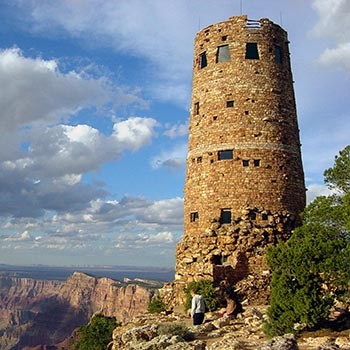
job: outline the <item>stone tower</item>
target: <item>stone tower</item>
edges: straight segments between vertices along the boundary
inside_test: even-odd
[[[256,21],[248,20],[246,16],[236,16],[226,21],[209,26],[198,32],[195,41],[192,94],[190,117],[186,181],[184,192],[184,237],[178,245],[175,282],[180,285],[199,278],[212,278],[218,282],[225,277],[235,284],[244,281],[245,287],[250,279],[256,288],[264,287],[268,274],[263,257],[266,246],[274,244],[280,239],[287,239],[298,222],[298,215],[305,207],[305,188],[300,149],[300,144],[287,35],[281,27],[266,19]]]

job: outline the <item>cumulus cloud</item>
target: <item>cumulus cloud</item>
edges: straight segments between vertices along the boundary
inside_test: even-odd
[[[131,54],[143,60],[142,64],[153,74],[158,78],[156,84],[148,84],[149,92],[156,95],[159,99],[183,104],[187,103],[190,90],[191,65],[193,52],[193,38],[198,28],[199,17],[202,27],[227,18],[227,14],[232,12],[232,1],[222,0],[220,4],[207,2],[204,7],[201,0],[181,0],[171,1],[107,0],[103,1],[91,0],[86,2],[65,0],[57,2],[47,0],[41,1],[29,1],[13,0],[21,5],[16,8],[21,24],[28,26],[28,21],[31,30],[44,34],[69,35],[91,45],[110,47],[116,51]]]
[[[115,247],[119,249],[128,250],[132,252],[136,249],[146,250],[148,248],[156,248],[160,249],[169,248],[175,249],[176,240],[174,234],[170,232],[159,232],[154,234],[150,233],[140,233],[135,236],[125,235],[120,235],[116,237]]]
[[[111,93],[103,85],[103,81],[98,79],[85,79],[75,72],[61,73],[55,60],[44,60],[40,58],[35,59],[24,57],[19,49],[13,48],[0,51],[0,78],[1,82],[0,91],[0,126],[3,130],[13,130],[18,127],[45,120],[46,123],[55,122],[77,112],[81,107],[88,107],[92,105],[101,105],[109,100]]]
[[[188,134],[188,123],[178,123],[174,125],[165,125],[166,129],[164,133],[164,135],[165,135],[172,139],[179,137],[184,136]]]
[[[319,63],[327,65],[339,66],[346,69],[350,68],[349,62],[350,60],[350,41],[348,33],[350,32],[350,2],[346,0],[313,0],[313,6],[319,15],[319,20],[311,32],[314,36],[322,38],[327,37],[336,40],[336,46],[332,48],[328,48],[323,52],[319,58]]]
[[[307,203],[309,203],[313,201],[316,197],[321,196],[328,196],[335,193],[335,191],[334,190],[330,190],[326,185],[320,184],[313,184],[315,183],[307,185],[307,193],[306,191],[307,199]]]
[[[184,166],[186,162],[187,148],[187,143],[183,143],[183,144],[178,145],[172,149],[161,152],[162,153],[157,156],[156,156],[152,159],[151,164],[152,168],[157,169],[164,167],[168,169],[173,169],[180,168]]]

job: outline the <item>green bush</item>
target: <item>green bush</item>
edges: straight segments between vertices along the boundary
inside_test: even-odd
[[[192,298],[191,294],[191,290],[196,289],[197,293],[203,296],[205,303],[206,307],[209,311],[213,311],[217,309],[219,305],[215,289],[211,280],[205,279],[200,279],[202,280],[194,281],[190,282],[185,289],[186,300],[185,305],[185,309],[188,310],[191,308],[191,302]]]
[[[152,314],[157,313],[159,313],[166,310],[166,307],[162,299],[158,296],[158,297],[153,298],[150,302],[148,306],[148,312]]]
[[[287,242],[281,242],[275,247],[268,250],[266,257],[272,272],[270,305],[268,311],[269,320],[265,325],[265,331],[267,335],[272,336],[296,331],[296,325],[307,328],[316,328],[321,326],[323,321],[328,317],[330,309],[334,303],[334,297],[341,297],[349,301],[350,261],[350,146],[347,146],[336,159],[334,167],[325,171],[325,179],[329,186],[339,190],[338,194],[326,197],[318,197],[311,203],[307,207],[302,215],[303,223],[293,234]]]
[[[89,324],[82,326],[78,329],[78,340],[74,347],[74,350],[105,350],[107,346],[112,340],[112,333],[117,325],[115,317],[107,317],[97,314],[91,320]]]
[[[190,333],[188,328],[184,323],[180,322],[169,322],[167,323],[159,324],[158,329],[158,334],[161,335],[179,336],[186,340],[191,340],[192,338],[192,334]]]

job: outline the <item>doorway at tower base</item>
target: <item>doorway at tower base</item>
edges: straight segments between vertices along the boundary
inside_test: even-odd
[[[270,272],[265,260],[265,254],[267,247],[274,246],[280,241],[286,241],[291,235],[293,230],[299,222],[298,216],[285,211],[281,212],[273,212],[260,208],[252,208],[248,207],[241,211],[241,216],[233,218],[231,224],[220,224],[219,219],[213,219],[207,230],[198,235],[185,235],[177,246],[176,257],[176,269],[174,285],[179,303],[181,303],[183,288],[191,281],[203,279],[213,280],[214,285],[218,286],[222,280],[226,279],[237,292],[241,299],[252,305],[257,304],[267,304],[270,291]]]

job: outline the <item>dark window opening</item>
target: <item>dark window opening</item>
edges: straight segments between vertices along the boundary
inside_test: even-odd
[[[260,165],[260,159],[254,159],[253,163],[255,167],[259,167]]]
[[[201,163],[202,161],[202,157],[200,156],[201,157],[197,157],[197,163]]]
[[[218,160],[224,160],[233,159],[233,150],[221,150],[223,151],[218,151]]]
[[[254,212],[250,212],[249,215],[249,219],[252,220],[256,220],[256,213]]]
[[[193,262],[197,262],[197,258],[193,258]]]
[[[246,43],[246,51],[245,58],[248,59],[259,59],[259,56],[258,47],[257,43]]]
[[[279,64],[282,64],[283,62],[282,48],[279,46],[275,45],[275,50],[274,48],[275,54],[275,62]]]
[[[230,224],[232,219],[231,214],[231,209],[223,209],[221,210],[220,223],[223,224]]]
[[[194,115],[198,115],[199,113],[199,102],[196,102],[194,105]]]
[[[229,46],[227,45],[222,45],[217,48],[216,61],[216,63],[221,62],[225,62],[230,61],[230,55]]]
[[[234,107],[234,101],[233,100],[229,100],[227,101],[226,102],[226,107],[230,108]]]
[[[207,61],[206,52],[204,52],[200,54],[199,59],[199,66],[201,69],[207,66]]]
[[[217,118],[219,117],[215,116],[213,118],[214,121],[218,119]]]
[[[248,167],[249,165],[249,160],[242,160],[242,163],[243,167]]]
[[[267,220],[268,219],[268,215],[265,213],[263,213],[262,216],[262,220]]]
[[[226,35],[225,35],[221,37],[222,41],[226,41],[228,36]]]
[[[249,111],[245,111],[245,115],[249,115]]]
[[[198,212],[193,212],[191,213],[190,214],[190,222],[195,222],[199,220],[199,216]]]
[[[222,256],[220,255],[213,255],[211,259],[212,263],[212,264],[217,265],[222,265]]]

